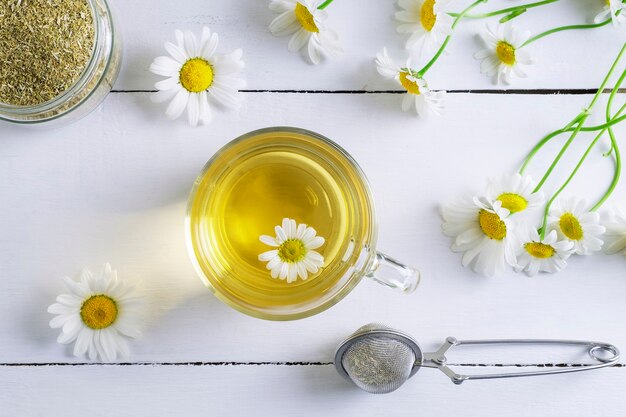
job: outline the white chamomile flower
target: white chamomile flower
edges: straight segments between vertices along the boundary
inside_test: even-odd
[[[442,208],[441,214],[444,221],[442,227],[444,234],[454,238],[452,250],[456,252],[464,252],[462,262],[463,266],[471,265],[475,272],[488,276],[494,276],[503,272],[506,268],[507,264],[512,266],[516,264],[515,251],[516,243],[515,224],[509,216],[509,211],[502,207],[502,202],[498,201],[493,202],[475,197],[472,199],[468,198]]]
[[[440,115],[444,108],[443,102],[446,91],[431,91],[428,87],[426,81],[410,68],[410,60],[407,61],[406,67],[402,68],[391,59],[388,54],[385,47],[382,52],[376,55],[377,72],[385,78],[394,80],[408,92],[404,97],[402,103],[402,108],[405,112],[414,108],[419,116],[425,117],[430,112]]]
[[[596,23],[600,23],[605,21],[610,18],[615,26],[616,25],[624,23],[626,20],[626,5],[620,0],[600,0],[604,3],[602,10],[595,16],[594,21]]]
[[[615,210],[607,214],[608,219],[604,223],[606,227],[604,251],[608,254],[614,254],[623,251],[626,256],[626,214],[618,210]]]
[[[117,272],[106,262],[99,276],[95,276],[85,268],[81,273],[79,282],[64,276],[64,281],[69,291],[57,297],[56,302],[47,309],[49,313],[56,315],[49,323],[51,328],[62,328],[62,332],[57,339],[58,343],[67,344],[76,341],[73,350],[74,356],[81,356],[86,353],[92,361],[98,357],[105,361],[114,361],[119,354],[126,358],[130,355],[127,339],[140,337],[141,314],[144,303],[143,298],[136,294],[134,289],[118,279]]]
[[[555,230],[560,238],[569,241],[573,243],[573,252],[579,255],[588,255],[592,253],[601,250],[603,243],[602,236],[606,231],[605,227],[600,224],[600,215],[596,212],[591,212],[587,211],[585,201],[573,197],[569,199],[561,199],[554,204],[549,213],[548,220],[548,230]]]
[[[189,123],[194,127],[200,122],[207,125],[211,120],[210,98],[228,109],[237,109],[240,105],[239,89],[245,87],[245,81],[239,75],[244,66],[242,49],[238,49],[227,55],[219,55],[215,53],[218,45],[218,36],[207,27],[203,27],[200,42],[192,32],[175,30],[176,43],[167,42],[164,47],[170,56],[161,56],[156,58],[150,66],[150,71],[158,75],[168,77],[167,79],[157,82],[154,87],[159,91],[151,96],[154,102],[170,102],[166,110],[166,115],[171,119],[177,119],[186,109]]]
[[[272,278],[279,278],[290,283],[296,281],[298,277],[304,280],[308,279],[308,273],[315,274],[324,264],[324,257],[315,250],[323,245],[325,241],[324,237],[316,236],[316,230],[304,224],[297,224],[295,220],[288,218],[284,218],[281,225],[275,226],[276,237],[265,235],[260,236],[260,241],[265,244],[277,248],[260,254],[258,260],[268,262],[266,266],[271,272]]]
[[[292,35],[288,45],[288,50],[295,53],[306,46],[306,54],[311,62],[316,65],[320,63],[322,56],[337,57],[342,51],[336,32],[325,26],[324,22],[327,18],[327,13],[323,10],[318,10],[318,0],[271,0],[269,6],[272,11],[280,13],[270,24],[269,29],[274,36],[280,37]]]
[[[542,205],[544,201],[544,196],[543,192],[533,192],[536,185],[530,176],[527,175],[523,176],[518,173],[511,175],[504,175],[500,178],[490,180],[487,189],[487,198],[492,201],[498,200],[502,203],[502,207],[508,210],[512,214],[524,212]]]
[[[493,78],[498,85],[501,82],[509,84],[513,74],[519,77],[526,77],[526,74],[521,67],[532,63],[528,53],[522,49],[522,45],[530,38],[530,31],[521,32],[516,27],[509,23],[492,28],[488,25],[485,33],[480,35],[483,40],[486,48],[475,53],[474,58],[481,60],[481,72]]]
[[[523,226],[518,228],[518,234],[521,244],[517,250],[517,264],[514,269],[518,272],[523,271],[529,276],[533,276],[540,272],[556,273],[560,271],[566,267],[566,261],[572,253],[573,243],[566,240],[559,240],[556,230],[551,231],[542,240],[535,228]]]
[[[450,34],[452,30],[453,18],[444,11],[445,6],[451,0],[398,0],[398,6],[403,10],[395,13],[395,18],[398,22],[397,31],[404,34],[411,34],[406,43],[406,49],[418,50],[419,56],[431,53],[442,44],[446,36]]]

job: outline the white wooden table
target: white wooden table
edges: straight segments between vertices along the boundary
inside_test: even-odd
[[[538,42],[531,50],[536,62],[526,80],[516,80],[510,92],[490,84],[471,55],[479,47],[474,35],[485,21],[461,23],[448,52],[428,74],[431,88],[450,90],[444,116],[423,121],[400,111],[400,96],[384,91],[394,88],[377,77],[372,57],[385,46],[399,58],[403,38],[394,32],[392,0],[337,0],[327,10],[347,52],[339,59],[314,68],[286,50],[287,40],[274,38],[266,28],[273,17],[265,0],[231,0],[131,1],[111,0],[125,43],[124,65],[114,91],[99,109],[76,124],[57,130],[27,130],[3,123],[0,129],[0,416],[330,416],[554,416],[623,415],[625,407],[626,369],[623,365],[599,371],[552,377],[466,383],[458,388],[436,370],[422,370],[399,391],[377,397],[357,390],[339,377],[330,362],[335,345],[365,322],[383,322],[414,335],[426,349],[435,348],[448,334],[463,338],[522,337],[600,339],[626,349],[626,260],[623,256],[575,258],[564,273],[529,278],[511,272],[497,280],[478,277],[460,266],[460,257],[449,250],[450,240],[441,234],[437,207],[465,192],[480,192],[487,178],[514,170],[534,142],[570,119],[584,107],[626,37],[624,28],[563,33]],[[244,132],[271,125],[292,125],[321,132],[349,150],[367,173],[374,192],[380,228],[379,249],[421,269],[423,282],[415,293],[407,297],[365,281],[339,305],[315,317],[289,323],[260,321],[240,314],[215,299],[195,275],[186,253],[183,222],[187,193],[198,171],[217,149]],[[47,307],[62,289],[61,276],[76,274],[82,266],[98,267],[107,260],[127,279],[141,281],[147,289],[153,316],[143,339],[133,344],[131,364],[89,364],[55,341],[57,330],[49,329]],[[237,113],[218,113],[210,127],[192,129],[182,120],[170,123],[148,97],[156,79],[146,69],[176,28],[199,30],[205,23],[219,33],[221,51],[243,48],[248,84],[244,107]],[[483,364],[468,371],[519,370],[494,366],[562,363],[570,352],[543,349],[526,354],[469,351],[449,357],[452,362]],[[535,32],[560,24],[588,20],[595,12],[590,1],[559,4],[529,13],[519,21]],[[611,173],[612,165],[601,157],[602,145],[594,153],[574,185],[578,195],[597,196]],[[621,183],[609,204],[626,206],[626,187]],[[530,170],[539,176],[551,156],[547,151]],[[584,149],[579,141],[569,162]],[[602,111],[597,110],[591,122],[601,122]],[[493,0],[488,8],[512,4]]]

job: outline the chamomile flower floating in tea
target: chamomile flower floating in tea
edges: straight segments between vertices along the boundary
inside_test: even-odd
[[[510,211],[502,207],[503,203],[497,200],[493,202],[475,197],[473,199],[467,198],[443,207],[441,213],[444,221],[442,227],[444,234],[455,239],[451,248],[455,252],[463,252],[462,262],[463,266],[471,266],[474,271],[490,277],[501,274],[505,270],[507,265],[516,265],[515,253],[516,241],[515,231],[516,225],[509,215]]]
[[[266,267],[271,273],[271,277],[285,280],[289,283],[296,281],[298,277],[304,280],[308,279],[308,273],[315,274],[324,264],[324,257],[319,253],[315,251],[325,243],[325,238],[316,235],[316,230],[304,224],[297,224],[294,219],[284,218],[281,225],[275,227],[276,237],[263,235],[259,238],[262,243],[277,248],[258,255],[258,259],[267,263]]]
[[[63,329],[56,341],[63,344],[75,342],[73,352],[75,356],[81,356],[87,353],[90,359],[94,360],[98,357],[105,361],[114,361],[119,356],[128,357],[130,353],[127,339],[140,337],[141,313],[144,299],[138,295],[134,289],[118,279],[117,273],[107,262],[98,276],[94,276],[89,270],[85,269],[80,273],[80,281],[77,282],[68,277],[63,278],[69,292],[58,296],[55,303],[48,308],[48,312],[56,316],[50,322],[50,327]]]
[[[585,200],[573,198],[557,201],[550,211],[548,218],[548,229],[556,231],[560,239],[567,240],[573,243],[573,253],[580,255],[587,255],[601,250],[603,243],[602,236],[606,230],[600,223],[600,215],[596,212],[588,211]]]
[[[398,0],[398,6],[403,10],[395,13],[395,19],[398,21],[397,32],[410,35],[406,43],[406,48],[417,51],[420,56],[425,53],[432,53],[434,49],[442,44],[446,36],[450,34],[452,30],[453,18],[444,11],[445,7],[450,0]]]
[[[306,55],[312,63],[318,65],[323,57],[336,57],[343,51],[339,43],[337,34],[325,25],[327,14],[323,9],[333,1],[328,0],[321,4],[316,0],[271,0],[269,6],[270,10],[280,14],[270,24],[269,29],[274,36],[280,37],[292,35],[288,44],[288,51],[297,52],[306,47]]]
[[[595,0],[603,6],[601,11],[595,16],[594,21],[596,23],[601,23],[610,18],[614,25],[623,24],[626,20],[626,5],[620,0]]]
[[[519,227],[518,233],[522,245],[518,247],[517,258],[517,264],[514,269],[518,272],[523,271],[529,276],[533,276],[540,272],[556,273],[565,268],[567,264],[566,261],[572,253],[574,244],[566,240],[559,240],[556,231],[552,231],[542,238],[534,227]]]
[[[530,32],[526,31],[522,32],[510,23],[498,26],[494,29],[488,25],[485,32],[481,36],[486,48],[477,52],[474,56],[477,59],[482,60],[481,65],[481,72],[494,79],[497,84],[502,82],[509,84],[513,75],[520,77],[527,77],[522,67],[532,64],[529,54],[521,48],[530,37]]]
[[[612,210],[607,215],[608,218],[604,224],[606,227],[604,251],[608,254],[614,254],[622,251],[626,256],[626,214],[625,214],[619,210]]]
[[[405,111],[415,109],[417,115],[424,117],[430,112],[440,115],[444,108],[443,101],[446,91],[431,91],[426,82],[416,71],[410,68],[410,60],[407,60],[406,67],[401,67],[390,58],[385,47],[382,52],[377,54],[375,62],[377,66],[377,70],[380,75],[387,79],[392,79],[406,90],[406,94],[403,99],[401,108]]]
[[[511,175],[504,175],[500,178],[491,180],[488,185],[486,194],[488,199],[492,201],[498,200],[502,203],[502,207],[508,210],[512,214],[522,213],[542,205],[544,201],[544,195],[542,191],[537,192],[533,192],[536,184],[529,175],[522,176],[518,173]]]
[[[167,79],[157,82],[154,87],[159,91],[152,95],[152,100],[156,103],[170,101],[165,114],[171,119],[177,119],[186,109],[188,122],[195,127],[198,123],[207,124],[211,121],[211,110],[210,99],[229,109],[237,109],[240,105],[240,96],[238,90],[245,86],[245,81],[241,78],[240,73],[244,66],[242,58],[242,50],[238,49],[229,54],[223,55],[216,54],[218,43],[218,35],[205,26],[199,41],[192,32],[175,31],[176,43],[167,42],[164,47],[170,56],[161,56],[156,58],[150,66],[150,71],[158,75],[168,77]]]

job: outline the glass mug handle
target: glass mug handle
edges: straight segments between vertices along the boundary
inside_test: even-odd
[[[417,287],[420,281],[420,272],[409,266],[405,265],[390,257],[380,252],[376,252],[373,262],[369,270],[365,276],[381,284],[391,288],[399,290],[406,294],[413,292]]]

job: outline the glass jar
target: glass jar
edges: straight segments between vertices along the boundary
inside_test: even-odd
[[[40,104],[24,106],[11,105],[0,102],[0,119],[19,124],[35,126],[50,127],[68,124],[76,121],[88,114],[100,104],[111,90],[119,72],[122,48],[120,37],[114,25],[113,18],[106,0],[86,0],[91,9],[94,20],[94,45],[90,59],[78,80],[69,88],[54,99]]]

